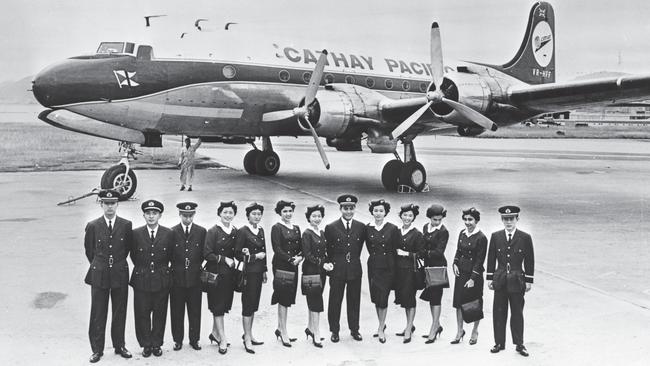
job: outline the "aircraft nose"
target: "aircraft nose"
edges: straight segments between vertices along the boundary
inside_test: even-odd
[[[32,82],[32,91],[36,99],[39,103],[45,107],[50,107],[52,103],[54,88],[54,83],[56,79],[54,71],[49,68],[44,70],[37,74]]]

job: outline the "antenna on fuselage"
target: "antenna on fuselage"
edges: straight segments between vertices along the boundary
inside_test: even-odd
[[[153,18],[164,17],[168,15],[150,15],[148,16],[144,16],[145,20],[145,23],[146,27],[150,27],[151,23],[150,24],[150,19]]]

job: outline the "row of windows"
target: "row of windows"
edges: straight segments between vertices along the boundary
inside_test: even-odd
[[[230,65],[223,66],[223,76],[229,79],[233,79],[236,75],[237,72],[234,66]],[[286,70],[281,70],[278,74],[279,81],[288,82],[291,77],[290,73]],[[368,88],[371,88],[375,87],[375,79],[371,77],[365,77],[365,83]],[[384,79],[384,85],[386,89],[393,89],[394,84],[392,79]],[[311,72],[304,72],[302,75],[302,80],[305,84],[309,83],[311,76]],[[352,84],[356,84],[356,78],[350,75],[345,75],[345,83]],[[401,85],[403,91],[407,91],[411,89],[411,82],[404,80]],[[422,92],[426,92],[428,88],[428,84],[424,82],[419,82],[419,90]],[[324,77],[326,83],[334,83],[334,76],[331,74],[326,74]]]

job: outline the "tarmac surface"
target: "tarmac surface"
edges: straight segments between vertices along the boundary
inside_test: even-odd
[[[273,338],[277,310],[270,305],[271,283],[264,285],[260,309],[255,318],[254,335],[266,344],[255,348],[257,355],[246,354],[241,343],[241,303],[236,295],[232,312],[226,316],[226,330],[232,346],[224,357],[207,340],[212,321],[204,299],[200,352],[194,351],[186,344],[180,352],[173,352],[169,320],[162,357],[143,359],[135,337],[131,291],[127,318],[126,345],[135,357],[127,362],[112,353],[109,333],[101,365],[163,365],[180,364],[204,365],[291,364],[340,365],[429,364],[443,362],[489,365],[518,364],[524,365],[605,364],[646,365],[650,349],[650,239],[650,141],[638,140],[514,140],[426,137],[415,140],[418,158],[428,170],[429,192],[416,194],[385,193],[379,178],[383,164],[392,157],[364,152],[339,152],[326,148],[333,168],[326,172],[310,139],[283,138],[272,141],[282,160],[279,175],[267,178],[246,175],[242,169],[242,157],[249,147],[215,144],[202,146],[199,153],[232,168],[197,170],[193,192],[178,192],[178,170],[138,170],[139,187],[134,199],[121,203],[117,214],[133,221],[135,227],[144,224],[139,207],[142,200],[155,197],[167,205],[161,223],[170,227],[179,221],[173,205],[182,200],[194,200],[200,204],[195,222],[207,227],[214,225],[219,200],[236,200],[241,208],[255,199],[266,207],[262,224],[267,233],[278,218],[271,208],[279,198],[294,200],[297,206],[294,222],[305,229],[304,208],[317,202],[326,205],[326,223],[338,218],[335,198],[346,191],[360,196],[356,219],[368,223],[367,201],[382,197],[395,207],[411,201],[423,208],[437,201],[449,210],[444,222],[452,235],[445,255],[452,260],[461,226],[460,210],[474,205],[483,213],[479,227],[487,234],[502,228],[496,208],[504,204],[516,204],[523,208],[519,228],[532,234],[536,259],[535,284],[526,296],[525,341],[531,356],[525,359],[514,352],[514,345],[506,344],[506,351],[492,356],[492,293],[485,289],[485,319],[480,323],[478,345],[467,345],[471,326],[465,325],[468,335],[460,345],[449,345],[455,334],[455,311],[451,306],[451,290],[443,295],[441,323],[444,328],[440,341],[426,346],[420,336],[429,331],[430,317],[427,304],[418,300],[415,337],[409,345],[393,334],[403,329],[406,315],[397,305],[389,305],[386,345],[373,338],[378,323],[368,293],[365,272],[362,291],[361,322],[362,343],[353,341],[346,330],[345,310],[342,315],[341,343],[330,343],[326,313],[321,314],[321,335],[326,338],[323,349],[316,349],[302,337],[307,321],[306,303],[301,293],[289,311],[289,334],[298,339],[289,350]],[[83,249],[84,223],[102,214],[94,199],[88,198],[71,205],[56,207],[56,203],[87,192],[98,184],[102,171],[0,173],[0,196],[5,208],[0,214],[0,254],[4,259],[0,269],[0,363],[4,365],[85,365],[91,353],[87,336],[91,290],[82,282],[88,266]],[[423,213],[415,220],[419,229],[427,221]],[[389,214],[388,221],[399,222],[395,209]],[[246,220],[240,213],[234,223],[240,227]]]

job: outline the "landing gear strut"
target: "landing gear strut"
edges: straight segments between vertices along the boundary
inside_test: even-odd
[[[280,158],[273,150],[270,138],[267,135],[262,138],[262,150],[259,150],[253,142],[253,150],[251,150],[244,156],[244,168],[247,173],[253,175],[271,176],[276,174],[278,172],[280,165]]]
[[[120,192],[120,201],[125,201],[132,197],[136,190],[137,186],[137,178],[134,172],[130,167],[129,158],[136,160],[135,154],[140,154],[131,143],[124,142],[120,142],[119,147],[119,152],[123,154],[118,164],[112,166],[103,172],[99,186],[103,189],[113,189]]]
[[[404,138],[402,141],[404,145],[404,160],[402,161],[397,153],[395,153],[396,159],[391,160],[386,163],[382,171],[381,179],[385,188],[390,191],[396,191],[401,193],[408,192],[421,192],[427,188],[426,177],[426,171],[421,163],[416,160],[415,150],[411,138]]]

